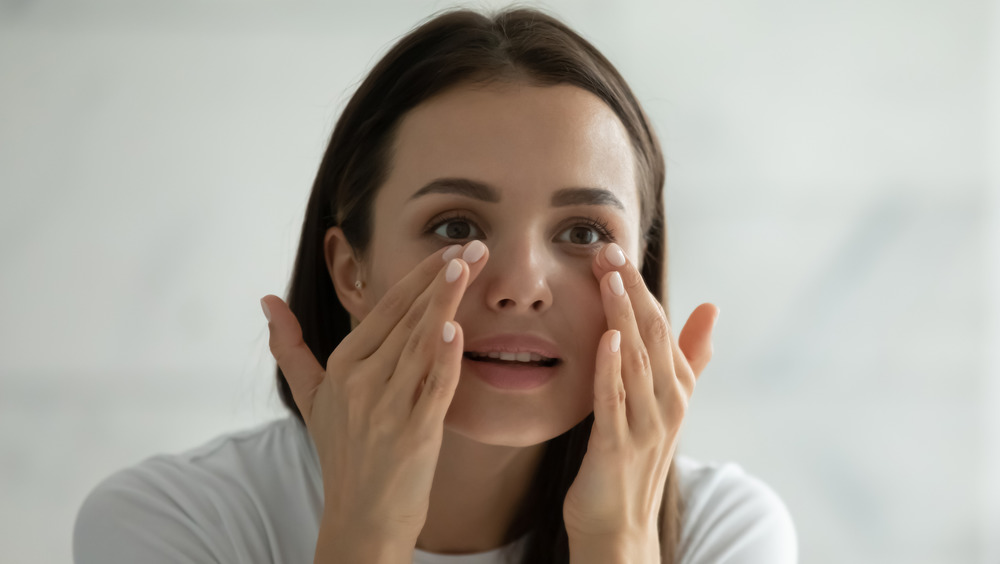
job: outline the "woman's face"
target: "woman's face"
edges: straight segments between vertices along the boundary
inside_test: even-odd
[[[364,265],[367,311],[425,257],[444,246],[479,239],[489,248],[489,260],[480,274],[467,289],[454,319],[463,327],[465,343],[500,334],[528,334],[548,340],[557,347],[562,362],[554,368],[555,376],[538,388],[516,391],[497,389],[474,375],[473,360],[463,359],[462,376],[445,420],[446,429],[484,443],[511,446],[531,446],[563,434],[593,411],[593,387],[596,347],[607,326],[598,283],[591,266],[595,256],[609,241],[617,242],[634,261],[640,256],[639,203],[633,152],[624,128],[612,110],[592,93],[569,85],[537,87],[518,83],[482,87],[460,86],[431,99],[409,112],[400,123],[391,158],[391,170],[374,203],[375,220],[369,264]],[[493,188],[495,202],[456,193],[431,192],[411,199],[417,191],[438,179],[465,179]],[[568,187],[606,190],[621,204],[621,210],[604,198],[590,204],[579,198],[552,199]],[[600,228],[603,223],[613,235],[610,239]]]

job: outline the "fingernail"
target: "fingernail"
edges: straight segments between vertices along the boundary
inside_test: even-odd
[[[271,320],[271,317],[269,309],[266,304],[262,298],[260,301],[263,312],[268,322],[269,324]]]
[[[622,279],[620,275],[617,271],[614,271],[610,278],[610,285],[612,290],[616,295],[621,296],[624,294],[624,288]]]
[[[606,248],[606,256],[610,263],[618,267],[625,265],[626,262],[625,257],[620,247],[616,243],[611,243]]]
[[[456,327],[449,321],[444,322],[442,338],[445,342],[450,343],[454,339],[456,332]]]
[[[465,250],[462,256],[463,260],[470,264],[474,263],[481,259],[486,252],[486,248],[485,244],[478,240],[471,242]]]
[[[462,245],[455,244],[449,247],[442,256],[443,256],[443,262],[447,262],[454,258],[458,256],[462,249]]]
[[[616,330],[612,336],[610,340],[610,348],[611,352],[618,352],[620,346],[621,332]]]
[[[449,264],[446,271],[446,278],[447,282],[453,282],[458,279],[462,271],[462,267],[460,262],[456,259],[452,259]]]

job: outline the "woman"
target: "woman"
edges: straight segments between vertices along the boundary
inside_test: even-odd
[[[679,432],[696,380],[712,356],[711,335],[719,309],[710,303],[697,307],[676,339],[665,305],[664,162],[656,136],[628,86],[605,57],[562,23],[536,10],[516,9],[490,17],[463,10],[440,14],[402,38],[368,75],[338,120],[312,190],[287,302],[271,294],[262,299],[281,399],[294,416],[229,436],[182,455],[155,457],[105,480],[86,501],[77,522],[74,545],[77,562],[171,561],[500,563],[635,562],[694,563],[796,561],[795,532],[786,509],[771,489],[733,465],[704,465],[675,454]]]

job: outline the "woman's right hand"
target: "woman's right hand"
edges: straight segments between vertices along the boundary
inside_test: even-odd
[[[455,245],[435,252],[393,286],[352,332],[347,335],[329,356],[325,371],[305,343],[297,319],[282,299],[270,294],[261,300],[269,317],[269,347],[285,377],[315,445],[322,469],[325,501],[324,524],[344,535],[359,534],[415,544],[427,518],[430,491],[443,437],[443,422],[459,380],[463,355],[463,332],[453,319],[467,286],[485,266],[488,250],[478,239],[462,247]],[[444,256],[458,256],[456,250],[464,250],[462,258],[445,262]],[[458,277],[450,282],[445,278],[449,270]],[[442,337],[455,329],[450,343]],[[482,258],[472,262],[477,251]]]

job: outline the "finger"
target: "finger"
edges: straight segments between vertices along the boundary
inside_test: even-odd
[[[464,344],[464,334],[460,325],[453,321],[447,321],[441,324],[434,362],[429,371],[417,390],[418,397],[411,413],[411,419],[414,423],[414,429],[420,436],[439,438],[443,431],[443,422],[451,403],[460,378]],[[445,341],[451,336],[451,342]]]
[[[606,274],[601,281],[602,298],[609,329],[618,329],[621,333],[621,343],[620,347],[622,380],[626,391],[626,407],[630,433],[648,429],[660,419],[655,396],[649,356],[641,338],[629,296],[621,284],[621,279],[617,272],[613,271]]]
[[[310,421],[312,401],[316,389],[324,379],[325,371],[302,338],[302,331],[296,317],[281,298],[273,295],[268,295],[261,299],[262,308],[269,319],[268,325],[269,333],[269,348],[290,387],[295,402],[305,421]]]
[[[392,413],[401,414],[411,414],[414,409],[413,397],[421,382],[427,377],[434,364],[443,340],[442,333],[445,322],[453,320],[466,286],[466,280],[469,274],[467,265],[462,259],[453,259],[439,274],[432,286],[433,291],[430,302],[415,329],[411,332],[399,356],[399,361],[386,387],[384,401]],[[442,380],[432,382],[431,392],[440,395],[446,391],[442,386]],[[425,387],[424,394],[429,391]]]
[[[377,364],[381,373],[391,376],[395,371],[405,345],[419,325],[431,300],[435,290],[432,277],[419,297],[380,345],[377,351],[372,355],[371,360]],[[468,276],[462,286],[462,292],[477,277],[484,267],[488,259],[489,251],[481,241],[476,240],[469,243],[465,248],[461,256],[468,272]],[[443,279],[447,264],[439,267],[436,277]],[[474,258],[478,260],[470,262]]]
[[[712,337],[719,313],[719,308],[713,304],[705,303],[697,307],[691,315],[682,330],[679,337],[679,346],[687,360],[693,373],[694,379],[697,380],[711,359],[713,354]]]
[[[361,360],[369,357],[379,348],[393,329],[411,308],[414,302],[424,291],[447,261],[443,256],[447,253],[452,254],[461,246],[453,245],[439,250],[427,257],[398,282],[391,287],[376,305],[342,341],[338,347],[337,352],[352,360]]]
[[[635,323],[638,328],[640,340],[648,354],[654,396],[659,399],[667,390],[673,388],[672,384],[664,379],[673,374],[673,367],[670,324],[659,301],[648,289],[640,272],[617,244],[611,243],[603,248],[599,253],[592,267],[599,279],[611,270],[619,272],[634,314]],[[627,369],[627,351],[623,357]],[[623,340],[631,339],[630,335],[624,334]],[[623,260],[624,264],[614,264]]]
[[[628,424],[626,410],[626,392],[622,378],[620,348],[621,333],[615,329],[604,333],[598,347],[595,369],[594,390],[594,430],[608,443],[624,443],[628,436]]]

